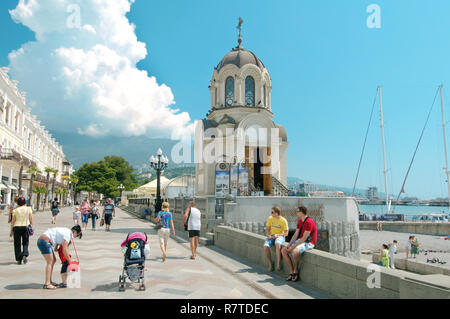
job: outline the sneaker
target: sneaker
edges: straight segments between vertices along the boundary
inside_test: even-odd
[[[62,283],[57,286],[59,288],[63,288],[63,289],[67,288],[67,284]]]
[[[27,261],[27,256],[23,256],[22,260],[23,264],[27,264],[28,260]]]
[[[20,260],[16,262],[18,263],[16,264],[21,265],[22,263],[22,261]]]

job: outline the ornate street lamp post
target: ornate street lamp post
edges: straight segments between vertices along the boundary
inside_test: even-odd
[[[118,188],[120,191],[120,201],[122,198],[122,193],[123,189],[124,189],[126,188],[122,185],[124,184],[120,184],[120,186],[118,186]]]
[[[160,179],[161,175],[168,166],[169,161],[167,157],[163,156],[163,152],[160,148],[157,153],[157,157],[153,156],[150,159],[150,166],[156,171],[157,175],[157,193],[155,207],[155,213],[161,211],[162,202],[161,195],[161,190]]]

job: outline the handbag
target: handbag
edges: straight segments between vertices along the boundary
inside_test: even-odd
[[[104,226],[105,222],[104,218],[102,218],[100,222],[100,225],[101,227]]]
[[[184,225],[184,227],[185,231],[188,231],[188,224],[190,217],[191,211],[191,207],[189,210],[189,214],[187,219]]]
[[[161,218],[162,217],[158,215],[159,219],[160,219],[159,222],[156,223],[154,227],[155,230],[159,230],[159,229],[163,228],[163,224]]]
[[[28,224],[29,225],[26,228],[27,232],[29,236],[33,236],[34,234],[34,230],[31,224]],[[29,214],[26,216],[28,216],[27,219],[28,223],[29,223]],[[29,213],[32,213],[31,208],[29,208]]]

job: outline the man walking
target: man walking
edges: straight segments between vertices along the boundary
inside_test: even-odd
[[[191,259],[195,261],[196,255],[196,251],[197,249],[201,226],[201,214],[200,210],[196,208],[195,202],[190,202],[188,208],[187,208],[183,217],[182,226],[183,228],[187,220],[189,236],[191,252],[192,254]]]
[[[102,218],[104,218],[106,226],[106,231],[109,232],[110,230],[111,222],[113,218],[114,216],[115,218],[115,207],[113,203],[112,199],[108,199],[106,204],[105,205],[103,210],[103,214]]]
[[[304,253],[305,251],[313,249],[315,247],[317,239],[317,229],[315,223],[313,219],[307,216],[307,208],[303,206],[300,206],[297,211],[297,215],[299,219],[297,226],[297,229],[289,243],[289,246],[282,249],[282,254],[285,261],[288,265],[290,270],[290,274],[286,280],[289,281],[298,281],[299,277],[298,274],[298,270],[300,255]],[[291,253],[294,261],[294,266],[290,257],[290,256]]]
[[[288,234],[288,224],[286,219],[281,216],[281,209],[278,205],[272,208],[271,215],[268,219],[266,225],[266,230],[267,238],[264,245],[264,250],[267,258],[269,262],[269,266],[268,271],[273,271],[273,265],[271,255],[271,249],[275,244],[276,249],[277,267],[278,272],[281,268],[280,261],[281,263],[281,245],[285,242],[285,238]]]

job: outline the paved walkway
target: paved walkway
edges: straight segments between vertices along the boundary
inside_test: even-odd
[[[47,297],[59,299],[73,298],[89,299],[127,298],[170,299],[226,299],[293,298],[297,299],[328,298],[325,294],[297,283],[288,283],[282,278],[274,274],[267,273],[264,268],[233,256],[215,247],[199,247],[197,260],[190,260],[189,244],[182,238],[171,238],[168,245],[168,259],[162,263],[157,233],[149,222],[137,219],[118,209],[117,216],[113,221],[111,232],[107,233],[102,229],[92,231],[90,225],[84,233],[82,240],[75,239],[80,259],[82,289],[60,289],[53,291],[43,290],[45,262],[36,245],[38,237],[48,228],[52,227],[49,212],[35,214],[35,234],[30,240],[30,257],[27,265],[17,265],[14,261],[13,243],[9,236],[9,227],[6,214],[0,215],[0,289],[0,298],[25,298],[30,299]],[[137,284],[128,283],[126,292],[118,292],[118,280],[122,270],[123,260],[120,245],[129,232],[144,232],[148,234],[152,257],[146,262],[146,291],[137,291]],[[57,220],[57,227],[72,227],[72,209],[63,208]],[[54,270],[53,281],[61,283],[59,259]]]

